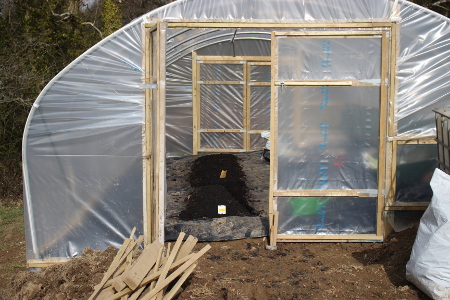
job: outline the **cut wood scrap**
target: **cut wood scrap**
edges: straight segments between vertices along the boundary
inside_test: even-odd
[[[150,299],[166,286],[179,276],[193,264],[205,253],[212,247],[208,244],[196,254],[172,273],[163,281],[161,283],[157,283],[155,287],[147,296],[141,299],[146,300]]]
[[[209,244],[204,247],[197,253],[193,253],[175,262],[170,268],[170,270],[178,267],[178,269],[174,270],[161,284],[153,289],[144,297],[141,299],[150,299],[159,293],[158,292],[179,276],[181,275],[204,254],[212,247]],[[142,282],[139,287],[145,286],[151,282],[157,279],[162,274],[162,270],[158,271],[158,272],[148,275]],[[125,295],[132,293],[134,291],[126,287],[125,289],[108,298],[108,300],[115,300],[119,299]]]
[[[129,286],[131,290],[137,289],[138,286],[147,275],[156,263],[158,259],[158,254],[160,250],[164,247],[159,241],[155,241],[150,245],[145,248],[141,254],[136,260],[131,267],[123,276],[123,280],[125,284]]]
[[[185,234],[186,233],[182,232],[179,235],[177,240],[167,260],[164,264],[161,274],[157,281],[156,286],[165,279],[169,271],[170,267],[174,261],[182,244]],[[164,289],[162,289],[158,295],[151,300],[162,300]]]
[[[196,268],[197,264],[198,263],[194,263],[186,270],[177,282],[168,293],[164,296],[163,300],[169,300],[173,298],[178,292],[182,285],[188,277],[193,271]]]
[[[157,254],[163,246],[159,241],[155,241],[155,242],[148,246],[144,249],[139,257],[131,264],[131,262],[127,265],[127,269],[119,276],[114,279],[112,285],[116,291],[120,291],[124,289],[127,285],[132,289],[136,289],[139,284],[142,280],[148,273],[154,265],[157,259]],[[132,251],[127,258],[128,263],[129,258],[133,253]]]
[[[120,260],[130,244],[135,240],[131,238],[128,238],[124,240],[124,242],[114,258],[113,261],[105,274],[105,276],[114,269],[116,269],[117,265],[118,265]]]
[[[156,286],[157,286],[163,281],[164,281],[168,273],[171,266],[174,261],[183,241],[185,234],[186,233],[181,232],[169,256],[167,261],[164,265],[160,276],[157,281]]]
[[[163,253],[162,252],[163,249],[160,249],[160,252],[158,254],[158,259],[156,263],[156,267],[153,270],[152,274],[156,273],[164,263],[165,262],[162,262],[163,257],[162,256]],[[150,285],[150,289],[153,289],[156,283],[154,280]]]
[[[136,241],[134,239],[133,237],[135,233],[136,229],[136,227],[134,227],[131,232],[130,237],[125,239],[124,242],[113,260],[113,261],[105,274],[105,277],[113,268],[114,270],[117,266],[117,265],[130,244]]]
[[[174,260],[177,260],[181,258],[182,258],[190,253],[198,241],[199,240],[191,235],[190,235],[183,244]]]
[[[171,299],[181,291],[181,286],[193,271],[197,264],[198,259],[212,247],[207,245],[197,253],[190,253],[198,241],[195,237],[189,236],[184,243],[185,233],[181,233],[170,251],[170,244],[167,244],[166,252],[164,256],[164,247],[158,240],[147,246],[137,258],[134,254],[138,247],[143,241],[142,235],[136,241],[127,239],[124,243],[103,278],[101,283],[95,287],[94,292],[89,299],[105,299],[138,300],[142,299],[147,300],[160,300]],[[174,282],[173,288],[167,291],[169,284]]]
[[[148,285],[146,286],[140,287],[140,288],[136,290],[131,294],[130,294],[128,299],[131,300],[136,300],[142,295],[140,294],[145,295],[144,292],[146,289],[149,290],[150,288],[150,286]],[[147,292],[148,294],[148,290]]]
[[[90,300],[94,299],[99,295],[105,284],[111,277],[116,270],[126,259],[129,253],[130,253],[142,243],[144,237],[141,234],[137,240],[130,244],[124,252],[122,256],[118,261],[115,266],[109,269],[109,272],[107,272],[100,283],[96,286],[95,287],[94,292],[89,299]]]
[[[108,297],[111,297],[115,292],[112,286],[109,287],[104,289],[103,289],[97,297],[98,300],[108,299]]]
[[[171,270],[181,265],[190,259],[196,253],[191,253],[190,255],[186,256],[183,258],[178,260],[171,266]],[[156,275],[154,279],[148,281],[148,283],[156,284],[155,283],[157,282],[155,280],[158,278],[161,273],[161,270],[159,270],[160,268],[153,273],[150,273]],[[111,279],[105,283],[104,288],[111,286],[112,286],[113,280],[115,278]],[[166,261],[167,261],[167,257],[161,257],[160,267],[163,266]],[[144,280],[150,278],[151,276],[152,275],[147,275],[144,279]],[[140,287],[143,285],[141,284],[138,286]]]

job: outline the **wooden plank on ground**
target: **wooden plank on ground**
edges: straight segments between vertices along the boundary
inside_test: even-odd
[[[182,285],[188,277],[193,271],[196,268],[197,264],[198,263],[195,263],[189,267],[180,278],[178,281],[172,288],[164,297],[163,300],[169,300],[173,298],[177,293],[179,289],[180,289]]]
[[[191,235],[190,235],[181,247],[178,253],[175,258],[175,261],[181,258],[182,258],[190,253],[198,241],[198,239]]]
[[[108,299],[106,298],[113,296],[115,292],[112,286],[109,287],[104,289],[103,289],[97,297],[96,299],[99,300]]]
[[[132,289],[136,289],[141,282],[147,275],[151,269],[155,264],[158,258],[159,250],[164,246],[157,240],[145,248],[139,257],[128,271],[124,274],[123,281]]]

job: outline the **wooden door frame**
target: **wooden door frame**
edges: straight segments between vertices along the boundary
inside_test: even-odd
[[[199,56],[194,50],[192,57],[193,111],[193,154],[196,155],[200,152],[203,153],[209,152],[232,153],[250,151],[250,135],[255,134],[259,134],[265,130],[250,130],[250,115],[251,111],[250,102],[250,90],[252,86],[270,86],[270,82],[250,82],[250,65],[270,65],[270,57],[266,56]],[[200,90],[202,85],[207,85],[209,84],[238,84],[243,85],[243,117],[242,128],[228,129],[209,129],[201,128],[201,94]],[[203,64],[239,64],[243,65],[243,81],[201,81],[200,66]],[[206,132],[231,133],[243,133],[243,149],[230,149],[208,148],[201,147],[201,134]]]
[[[385,202],[386,154],[389,101],[393,95],[388,85],[390,76],[395,74],[391,64],[390,49],[393,43],[391,36],[392,27],[363,30],[351,30],[347,28],[338,30],[308,31],[304,32],[294,31],[272,31],[272,110],[271,126],[272,131],[271,138],[271,158],[269,208],[270,238],[270,247],[276,247],[276,242],[296,242],[327,241],[331,242],[340,241],[353,241],[357,242],[372,241],[383,241],[385,234],[384,210]],[[361,190],[325,190],[279,191],[277,179],[278,162],[277,158],[278,132],[278,98],[277,87],[286,85],[295,86],[317,86],[328,85],[345,86],[362,85],[354,80],[329,80],[307,81],[279,81],[277,77],[278,66],[277,43],[277,36],[296,36],[309,38],[316,37],[366,37],[374,38],[380,36],[381,40],[381,63],[380,98],[379,133],[378,176],[376,223],[376,234],[335,235],[278,235],[278,222],[277,197],[296,196],[302,197],[309,196],[315,197],[320,196],[340,196],[367,197],[367,191]]]
[[[393,158],[396,154],[392,140],[395,139],[395,130],[396,122],[394,121],[397,89],[395,74],[396,66],[396,58],[398,54],[399,27],[398,20],[385,19],[363,20],[329,20],[325,23],[320,21],[302,20],[241,20],[217,19],[213,21],[206,19],[190,19],[172,20],[150,19],[145,25],[146,29],[155,27],[159,28],[166,27],[162,32],[158,30],[157,39],[157,61],[164,61],[165,33],[167,28],[252,28],[259,29],[264,28],[273,30],[278,29],[284,30],[297,29],[305,29],[310,30],[314,29],[327,30],[366,30],[386,28],[390,39],[386,46],[390,47],[390,54],[385,63],[389,72],[389,82],[387,91],[388,111],[387,118],[389,134],[384,145],[388,157],[379,162],[385,169],[385,173],[378,176],[390,175],[385,179],[390,179],[395,173],[395,165],[393,165]],[[152,114],[159,118],[155,123],[158,128],[153,128],[149,125],[145,125],[145,139],[149,140],[149,131],[156,131],[155,135],[154,148],[147,147],[146,157],[153,157],[153,166],[147,168],[153,175],[144,173],[145,179],[145,191],[150,189],[150,193],[146,192],[144,196],[144,221],[147,239],[150,241],[155,239],[164,240],[164,210],[165,174],[164,170],[165,162],[165,128],[160,124],[165,124],[165,107],[160,107]],[[392,190],[382,190],[379,195],[386,195],[383,203],[378,205],[378,215],[386,214],[386,204],[393,195]],[[161,99],[151,102],[156,103],[165,104],[165,84],[158,81],[157,95]],[[273,209],[273,203],[269,200],[270,211],[269,218],[270,224],[275,225],[276,213]],[[165,63],[158,71],[158,79],[163,79],[163,69],[165,72]],[[275,106],[271,100],[271,129],[274,122],[273,113]],[[271,245],[277,242],[273,237],[274,226],[271,226]],[[270,196],[273,197],[273,181],[270,183]],[[271,97],[273,100],[275,91],[271,82]],[[386,226],[379,222],[382,232],[386,230]],[[319,237],[314,237],[313,241],[326,241]],[[151,206],[155,207],[154,214],[149,210]],[[271,168],[271,178],[273,178],[273,169]],[[272,67],[272,82],[274,71]],[[345,241],[343,238],[335,241]],[[153,181],[153,188],[149,183]],[[148,108],[146,104],[146,116]],[[153,176],[154,180],[148,180]],[[147,47],[145,51],[149,51]]]

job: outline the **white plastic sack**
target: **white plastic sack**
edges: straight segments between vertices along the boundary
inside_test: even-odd
[[[406,278],[427,294],[434,299],[450,299],[450,175],[436,168],[430,184],[433,191],[433,196],[430,204],[421,219],[417,235],[412,251],[410,259],[406,266]]]
[[[270,150],[270,131],[264,131],[262,132],[261,133],[261,137],[266,139],[267,140],[266,142],[265,149]]]

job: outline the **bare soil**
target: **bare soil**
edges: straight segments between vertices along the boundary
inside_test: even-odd
[[[405,279],[405,267],[410,255],[417,229],[414,228],[392,234],[382,243],[279,243],[276,251],[265,250],[266,241],[265,237],[242,239],[229,241],[209,242],[213,248],[199,260],[199,265],[184,285],[184,289],[177,299],[256,299],[260,300],[271,299],[431,299]],[[98,252],[86,249],[81,258],[76,258],[65,264],[44,268],[39,273],[25,270],[25,249],[23,229],[23,218],[0,218],[1,245],[0,250],[0,299],[87,299],[114,257],[116,250],[112,248]],[[241,164],[248,178],[248,168],[260,176],[266,176],[267,165],[255,154],[247,159],[256,161],[250,164],[240,156]],[[263,204],[264,200],[257,200],[255,194],[267,195],[264,188],[257,188],[247,180],[250,202]],[[179,184],[184,185],[182,178],[188,176],[189,172],[184,172],[185,175],[178,175]],[[180,197],[185,198],[191,191],[180,191]],[[265,210],[262,205],[259,210],[260,215],[265,215]],[[201,247],[207,242],[201,242],[197,247]]]

